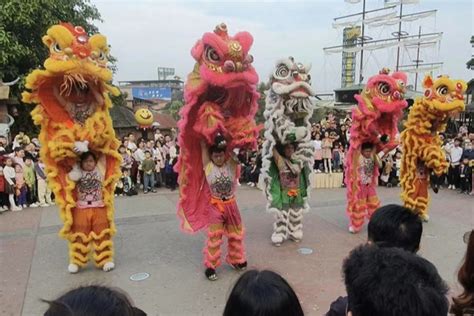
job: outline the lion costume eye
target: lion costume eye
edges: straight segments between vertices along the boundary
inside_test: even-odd
[[[390,94],[390,85],[386,82],[379,82],[377,86],[377,87],[379,91],[382,95],[386,95]]]
[[[62,51],[62,50],[59,44],[57,43],[58,42],[54,43],[52,47],[54,51],[54,52],[59,53],[63,52]]]
[[[100,52],[100,53],[98,57],[99,60],[101,61],[105,61],[107,58],[107,56],[105,52],[101,51]]]
[[[282,64],[278,66],[275,72],[275,77],[277,78],[284,79],[288,77],[290,72],[289,73],[289,68],[284,64]]]
[[[207,45],[205,53],[206,58],[209,62],[216,63],[220,62],[220,57],[216,50],[213,48]]]
[[[441,96],[447,95],[449,91],[448,87],[444,85],[437,87],[436,90],[437,94]]]

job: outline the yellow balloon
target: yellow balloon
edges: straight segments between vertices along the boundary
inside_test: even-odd
[[[135,113],[135,118],[138,124],[145,127],[151,126],[154,120],[153,114],[152,113],[149,109],[145,108],[139,108]]]

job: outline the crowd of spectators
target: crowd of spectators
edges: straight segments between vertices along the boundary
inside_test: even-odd
[[[17,211],[30,207],[46,207],[53,204],[53,195],[47,184],[45,166],[39,156],[40,143],[36,137],[31,139],[21,130],[10,143],[5,136],[0,136],[0,213],[8,210]]]
[[[153,139],[136,138],[135,134],[131,133],[121,139],[119,151],[123,158],[121,167],[122,177],[116,187],[116,195],[125,195],[129,196],[138,194],[138,190],[143,190],[143,193],[156,192],[157,188],[164,187],[174,191],[177,187],[177,174],[174,170],[174,167],[177,162],[179,153],[179,147],[176,142],[174,133],[164,135],[158,129],[154,134]]]

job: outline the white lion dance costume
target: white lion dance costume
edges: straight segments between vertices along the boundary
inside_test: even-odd
[[[34,70],[26,79],[26,88],[32,92],[23,92],[23,102],[38,104],[31,113],[34,123],[42,128],[39,137],[42,145],[40,155],[45,165],[48,181],[54,193],[64,225],[59,234],[69,242],[69,272],[74,273],[87,264],[92,249],[96,266],[107,272],[114,267],[112,236],[115,234],[113,192],[120,173],[121,156],[118,152],[119,141],[116,139],[109,110],[112,105],[109,94],[119,95],[119,91],[108,83],[112,80],[112,72],[107,68],[109,48],[105,37],[98,34],[89,37],[84,28],[66,23],[50,27],[42,41],[49,49],[50,54],[44,64],[44,70]]]
[[[313,105],[309,97],[315,95],[310,85],[309,67],[295,62],[293,58],[279,60],[276,64],[276,68],[270,78],[270,89],[266,96],[265,121],[265,141],[263,145],[262,160],[262,174],[264,178],[266,196],[268,201],[267,206],[268,211],[275,213],[276,219],[271,240],[277,246],[289,238],[295,241],[300,241],[303,236],[303,213],[309,209],[307,202],[309,183],[308,178],[314,158],[310,132],[311,128],[309,120],[312,116],[313,110]]]

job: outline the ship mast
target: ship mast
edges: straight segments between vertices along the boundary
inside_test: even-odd
[[[363,82],[364,60],[364,51],[368,50],[373,51],[396,46],[397,50],[395,69],[415,73],[415,90],[417,86],[418,76],[418,72],[435,69],[442,66],[442,62],[430,63],[424,63],[420,58],[420,51],[427,45],[437,44],[441,40],[442,34],[441,32],[423,34],[420,27],[417,35],[409,35],[403,28],[403,22],[408,21],[413,21],[436,14],[437,10],[431,10],[413,13],[404,14],[404,3],[411,3],[407,0],[402,0],[395,2],[385,0],[385,7],[369,10],[366,9],[366,0],[363,0],[361,12],[334,18],[333,28],[344,27],[343,40],[343,45],[325,47],[323,51],[327,54],[342,52],[342,63],[341,86],[346,87],[355,84],[355,74],[356,54],[360,51],[359,78],[359,83]],[[374,39],[366,34],[366,26],[375,27],[398,24],[398,30],[392,33],[393,37],[378,39]],[[413,65],[401,65],[402,48],[417,47],[417,56]],[[346,0],[347,2],[354,3],[361,2],[361,0]],[[348,21],[348,19],[358,18],[357,20]],[[398,12],[394,11],[399,6]],[[373,14],[378,12],[378,16]],[[388,15],[385,11],[389,11]]]
[[[398,41],[399,43],[402,35],[402,17],[403,7],[403,3],[401,0],[400,5],[400,12],[399,19],[400,17],[399,28],[397,33],[398,39]],[[398,44],[397,53],[396,70],[397,72],[399,69],[399,65],[400,51],[400,47]]]
[[[359,84],[361,84],[363,80],[363,58],[364,52],[363,48],[365,31],[365,25],[366,24],[362,23],[362,27],[361,38],[362,38],[361,43],[361,48],[360,61],[359,80]],[[362,17],[362,21],[366,20],[365,19],[366,1],[367,0],[363,0],[363,6]]]

